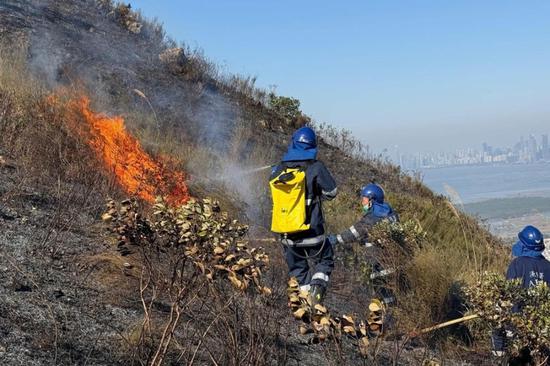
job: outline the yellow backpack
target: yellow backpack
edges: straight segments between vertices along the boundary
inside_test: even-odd
[[[307,230],[311,227],[306,222],[307,215],[306,206],[306,178],[305,167],[290,168],[286,167],[278,175],[269,182],[270,186],[273,206],[271,231],[278,233],[293,233]]]

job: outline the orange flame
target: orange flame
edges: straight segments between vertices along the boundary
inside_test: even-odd
[[[189,196],[184,173],[168,169],[161,163],[155,160],[145,152],[138,141],[126,131],[123,118],[118,116],[110,117],[93,111],[90,107],[90,102],[87,97],[83,97],[74,104],[91,128],[91,137],[87,142],[102,159],[107,169],[115,174],[117,180],[127,193],[138,196],[149,202],[154,202],[156,195],[165,196],[170,204],[179,205],[187,202]]]

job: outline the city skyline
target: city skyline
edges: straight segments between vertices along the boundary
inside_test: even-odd
[[[385,148],[381,156],[389,159],[406,170],[416,170],[424,168],[469,165],[498,164],[508,164],[521,163],[525,164],[539,162],[550,162],[550,146],[548,133],[543,133],[538,136],[534,134],[524,135],[517,136],[517,141],[510,146],[496,146],[486,142],[482,142],[479,146],[475,147],[470,146],[449,151],[418,152],[414,154],[400,153],[397,147],[394,152]]]

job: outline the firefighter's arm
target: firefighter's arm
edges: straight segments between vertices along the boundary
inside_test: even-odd
[[[319,170],[317,175],[317,179],[316,181],[321,194],[321,197],[326,200],[331,200],[335,198],[337,194],[337,185],[334,179],[326,167],[321,163],[319,166]]]
[[[353,242],[358,241],[367,241],[369,231],[373,224],[372,220],[367,216],[363,216],[359,221],[342,232],[336,236],[337,241],[341,244]]]

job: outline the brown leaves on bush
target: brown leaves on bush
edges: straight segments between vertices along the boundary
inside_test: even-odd
[[[340,317],[333,317],[325,306],[318,304],[312,305],[309,295],[307,291],[300,291],[298,282],[295,278],[291,278],[288,282],[287,292],[289,301],[289,305],[295,318],[303,322],[299,326],[299,331],[301,335],[314,334],[309,343],[320,343],[330,338],[339,340],[344,336],[351,339],[356,340],[359,351],[364,357],[368,356],[369,352],[370,339],[380,336],[382,332],[382,326],[386,310],[384,304],[375,298],[368,307],[367,320],[356,322],[351,315],[343,315]]]
[[[118,204],[111,200],[107,205],[108,210],[102,215],[102,219],[110,224],[111,229],[117,236],[119,246],[130,245],[156,245],[160,248],[169,248],[178,250],[186,259],[191,261],[201,274],[212,280],[218,277],[225,277],[235,289],[243,291],[252,286],[261,294],[270,294],[271,290],[263,285],[261,279],[262,271],[270,260],[261,248],[248,248],[245,236],[249,226],[240,224],[237,220],[231,220],[226,212],[221,211],[218,202],[208,199],[198,200],[192,199],[187,203],[176,208],[168,206],[162,198],[158,198],[153,208],[153,212],[149,218],[141,215],[138,200],[126,200]]]

